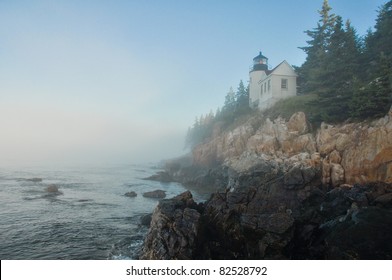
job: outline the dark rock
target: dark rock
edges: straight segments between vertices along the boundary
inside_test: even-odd
[[[41,178],[36,177],[32,178],[26,179],[26,181],[35,182],[36,183],[41,182],[44,180]]]
[[[174,181],[172,177],[168,172],[164,171],[160,171],[153,175],[143,179],[148,180],[163,182],[172,182]]]
[[[45,188],[45,191],[48,193],[43,197],[51,198],[49,197],[53,197],[64,194],[59,190],[58,186],[54,184],[51,184],[49,185]]]
[[[140,221],[141,225],[149,227],[151,223],[152,218],[152,214],[145,214],[147,215],[143,215],[140,219]]]
[[[374,204],[379,205],[386,207],[392,208],[392,193],[386,193],[388,194],[384,194],[378,197],[374,200]]]
[[[58,193],[59,191],[58,186],[54,184],[51,184],[47,186],[45,190],[47,191],[45,192],[52,193]]]
[[[129,192],[128,192],[124,194],[125,196],[130,197],[136,197],[137,195],[137,193],[133,191]]]
[[[145,241],[143,250],[139,259],[193,259],[196,248],[196,238],[198,233],[200,214],[197,210],[197,205],[193,200],[191,193],[189,191],[171,199],[167,199],[160,201],[153,214],[150,229]]]
[[[147,192],[143,193],[143,197],[151,198],[155,198],[159,199],[167,197],[166,196],[166,192],[162,190],[153,190],[155,191]]]
[[[291,189],[301,186],[303,187],[304,185],[304,177],[303,179],[301,168],[298,166],[293,166],[284,176],[284,183],[286,188]]]
[[[325,241],[328,245],[325,254],[325,259],[392,259],[392,230],[392,211],[389,209],[384,209],[376,207],[368,207],[353,212],[351,216],[346,219],[332,225],[324,230],[324,237]]]
[[[328,189],[321,185],[310,185],[321,181],[316,169],[298,167],[290,169],[285,175],[282,170],[267,162],[260,162],[252,167],[252,171],[248,168],[227,168],[227,187],[225,191],[215,193],[202,205],[196,205],[189,191],[173,199],[161,201],[154,212],[149,233],[147,237],[141,258],[146,259],[392,259],[392,238],[390,234],[392,230],[392,184],[378,183],[366,185],[344,186]]]

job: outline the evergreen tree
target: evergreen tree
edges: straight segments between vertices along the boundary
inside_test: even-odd
[[[235,98],[236,108],[235,107],[236,114],[242,114],[247,112],[250,110],[249,103],[249,92],[247,88],[246,89],[242,80],[240,80],[239,86],[238,86]]]
[[[375,29],[375,33],[370,33],[368,37],[366,38],[368,50],[371,54],[372,62],[378,63],[382,55],[384,55],[384,59],[391,59],[392,55],[392,2],[391,0],[385,4],[380,8],[378,16],[376,22]]]
[[[349,118],[349,104],[352,98],[356,84],[354,83],[357,73],[359,56],[358,39],[355,31],[351,26],[350,22],[346,23],[345,31],[343,28],[343,21],[341,17],[337,15],[335,22],[334,28],[329,41],[325,56],[324,66],[320,74],[320,88],[318,92],[319,99],[317,101],[317,105],[320,109],[320,114],[321,120],[334,122],[343,120]]]
[[[350,112],[351,116],[361,119],[378,117],[382,116],[387,112],[391,105],[392,93],[392,8],[392,1],[389,1],[381,7],[377,18],[374,32],[369,31],[365,39],[365,44],[363,58],[364,58],[363,69],[361,72],[361,76],[365,82],[363,86],[354,95],[350,105]]]
[[[235,106],[235,95],[234,91],[232,87],[230,87],[230,89],[228,93],[226,94],[225,99],[224,105],[223,108],[224,111],[230,111],[234,110]]]
[[[236,105],[235,100],[235,95],[234,91],[232,87],[230,87],[230,89],[228,93],[226,94],[225,99],[224,106],[222,107],[221,114],[221,119],[226,122],[232,122],[234,119],[235,109]]]
[[[365,86],[361,88],[355,92],[350,105],[350,112],[351,116],[359,119],[374,118],[381,117],[385,115],[391,107],[392,99],[392,90],[391,86],[392,82],[392,66],[390,62],[384,54],[380,59],[380,66],[378,74],[377,72],[378,77]]]
[[[322,8],[319,12],[320,18],[316,28],[304,32],[311,38],[307,42],[308,46],[299,48],[307,53],[307,58],[305,62],[301,67],[300,78],[302,80],[301,87],[301,93],[309,93],[316,92],[321,89],[320,78],[322,74],[325,57],[331,34],[333,30],[336,17],[334,14],[330,14],[331,8],[329,5],[328,0],[324,0]]]

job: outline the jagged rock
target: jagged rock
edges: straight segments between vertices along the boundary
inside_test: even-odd
[[[265,183],[263,174],[256,176],[251,172],[239,169],[230,176],[238,176],[243,178],[237,180],[239,187],[215,194],[203,205],[196,205],[189,191],[175,198],[161,201],[154,212],[149,233],[145,241],[142,259],[356,259],[391,259],[391,239],[390,234],[392,223],[391,201],[392,185],[382,183],[363,186],[359,185],[345,185],[336,187],[330,190],[323,188],[309,186],[290,189],[286,188],[284,176],[279,175]],[[252,169],[258,165],[248,165]],[[296,169],[301,172],[303,178],[303,170]]]
[[[147,215],[142,215],[144,216],[140,217],[140,221],[141,225],[146,226],[150,226],[152,219],[152,214],[145,214]]]
[[[287,124],[287,126],[290,132],[297,132],[300,134],[308,133],[309,129],[305,114],[302,112],[296,112],[298,113],[294,113],[290,118]]]
[[[331,182],[332,186],[337,186],[344,183],[344,171],[343,167],[339,164],[333,163],[331,163],[331,172],[330,170]]]
[[[137,195],[137,193],[133,191],[129,192],[128,192],[124,194],[125,196],[130,197],[136,197]]]
[[[199,228],[200,213],[196,210],[197,206],[192,197],[189,191],[171,199],[167,199],[160,201],[153,213],[150,229],[145,240],[143,250],[140,259],[148,259],[152,260],[163,259],[192,259],[197,248],[196,239]]]
[[[341,163],[341,158],[340,153],[336,150],[332,151],[329,155],[329,161],[330,163],[339,164]]]
[[[167,197],[166,196],[166,192],[162,190],[156,190],[152,191],[143,193],[143,197],[151,198],[155,198],[159,199]]]
[[[320,155],[320,160],[311,160],[306,163],[322,170],[323,177],[322,181],[326,184],[332,184],[330,164],[340,164],[343,170],[334,166],[334,171],[339,172],[339,176],[335,176],[333,184],[346,183],[350,184],[372,182],[377,181],[392,182],[392,113],[370,123],[349,123],[334,125],[323,123],[316,132],[310,133],[304,113],[298,112],[293,115],[287,123],[282,117],[274,120],[266,119],[262,122],[259,117],[250,118],[247,122],[231,131],[218,134],[209,141],[198,146],[193,151],[194,165],[209,166],[218,165],[226,161],[250,152],[255,153],[260,156],[267,156],[276,161],[285,161],[286,159],[301,153],[316,154]],[[341,179],[342,173],[344,173],[343,183]]]

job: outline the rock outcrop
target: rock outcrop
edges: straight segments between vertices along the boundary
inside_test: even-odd
[[[128,192],[124,194],[125,196],[130,197],[136,197],[137,195],[137,193],[133,191],[129,192]]]
[[[200,213],[197,209],[197,204],[193,201],[191,193],[188,191],[172,199],[167,199],[160,201],[158,205],[153,212],[150,230],[145,241],[145,245],[140,257],[142,259],[158,260],[159,259],[192,259],[194,256],[194,252],[197,248],[196,243],[196,238],[198,235]]]
[[[202,205],[195,205],[189,191],[171,200],[163,200],[154,211],[150,231],[147,237],[141,258],[146,259],[392,259],[392,156],[392,112],[383,118],[371,122],[347,123],[336,125],[322,124],[318,131],[312,131],[304,113],[298,112],[287,121],[281,118],[264,120],[259,116],[248,119],[244,124],[230,131],[216,134],[211,140],[196,147],[193,151],[194,165],[177,169],[169,174],[172,179],[187,184],[201,185],[220,186],[221,190],[216,192]]]
[[[338,186],[339,185],[380,181],[385,182],[392,182],[392,112],[383,118],[370,122],[348,123],[336,125],[322,124],[318,130],[312,132],[303,112],[297,112],[287,121],[279,117],[272,121],[268,118],[263,121],[258,117],[251,118],[247,122],[231,131],[219,135],[211,140],[196,147],[193,151],[195,165],[211,167],[218,162],[222,164],[238,159],[242,155],[255,154],[276,162],[286,164],[289,168],[293,163],[319,168],[322,172],[322,182],[326,185]]]
[[[204,205],[196,205],[189,192],[174,198],[161,201],[153,213],[151,226],[143,247],[142,259],[392,259],[392,237],[390,233],[392,229],[392,185],[384,184],[341,186],[328,190],[308,184],[290,188],[285,182],[285,176],[278,176],[270,181],[264,173],[254,176],[249,173],[236,182],[237,188],[214,194]]]
[[[155,191],[146,192],[142,194],[144,196],[142,197],[152,198],[161,199],[166,197],[166,192],[162,190],[153,190]]]

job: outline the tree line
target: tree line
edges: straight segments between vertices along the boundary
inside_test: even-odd
[[[379,9],[374,31],[369,29],[365,37],[359,37],[355,29],[349,20],[343,22],[343,18],[332,13],[328,0],[324,0],[322,7],[319,12],[320,18],[315,29],[305,31],[310,38],[307,42],[308,46],[300,48],[306,52],[307,57],[303,65],[297,69],[299,76],[299,88],[300,94],[316,94],[318,98],[311,103],[317,108],[317,114],[312,114],[313,121],[340,122],[352,117],[360,120],[383,116],[391,106],[392,88],[392,1],[389,1]]]

